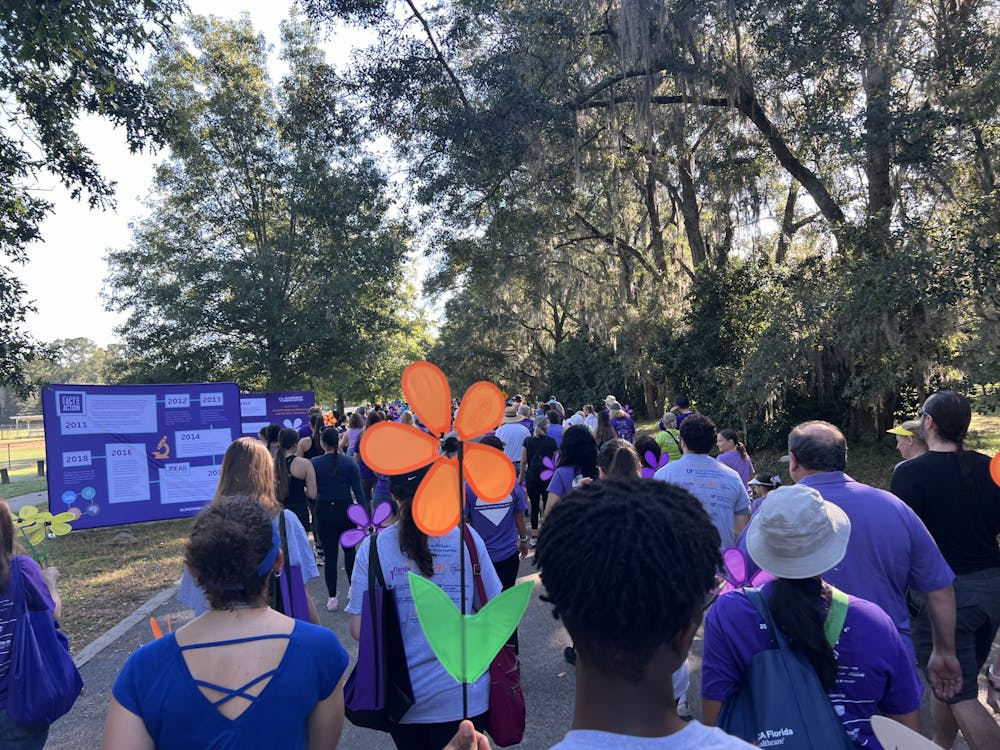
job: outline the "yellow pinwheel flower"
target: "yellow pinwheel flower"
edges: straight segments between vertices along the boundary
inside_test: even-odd
[[[15,525],[19,528],[24,528],[32,525],[36,523],[39,512],[38,508],[33,505],[26,505],[17,512],[13,514],[13,518]]]
[[[44,541],[46,534],[46,525],[53,517],[51,513],[47,512],[38,512],[36,508],[36,513],[30,514],[33,522],[29,525],[22,525],[21,530],[29,545],[36,546]]]
[[[71,523],[76,517],[72,512],[62,512],[51,517],[45,524],[48,535],[57,537],[65,535],[72,531]]]

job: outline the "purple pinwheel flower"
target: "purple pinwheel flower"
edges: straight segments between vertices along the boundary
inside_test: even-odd
[[[722,576],[726,582],[720,591],[720,595],[745,586],[758,587],[769,581],[774,580],[774,576],[762,569],[750,576],[750,562],[745,552],[737,547],[731,547],[723,551],[722,556],[724,562]]]
[[[643,456],[644,462],[641,472],[642,478],[652,478],[657,470],[667,465],[670,459],[669,454],[663,452],[658,460],[655,453],[651,451],[646,451]]]
[[[342,548],[355,547],[363,541],[366,536],[375,535],[385,528],[385,523],[392,514],[392,505],[388,502],[382,502],[375,508],[370,518],[364,505],[356,504],[350,505],[347,512],[348,517],[356,524],[357,528],[348,530],[342,533],[339,539]]]
[[[628,404],[622,406],[622,410],[626,413],[629,418],[634,418],[634,411]]]
[[[543,457],[542,461],[544,468],[539,475],[540,480],[545,481],[551,479],[558,465],[559,455],[558,450],[551,458],[547,457]]]

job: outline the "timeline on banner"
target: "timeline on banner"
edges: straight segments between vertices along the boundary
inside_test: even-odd
[[[77,516],[76,529],[191,516],[212,499],[217,484],[222,458],[231,441],[241,434],[240,395],[235,383],[208,383],[204,384],[115,386],[55,385],[44,387],[42,395],[48,465],[49,508],[54,513],[68,510]]]

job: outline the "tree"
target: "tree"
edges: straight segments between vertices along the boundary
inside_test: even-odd
[[[442,271],[468,310],[503,304],[510,286],[535,289],[533,274],[568,292],[562,342],[584,328],[613,347],[629,372],[643,379],[648,405],[660,399],[650,380],[669,372],[654,346],[658,336],[702,346],[692,332],[717,331],[724,341],[733,320],[714,318],[714,306],[757,313],[735,353],[716,346],[702,383],[720,413],[759,424],[772,433],[795,412],[826,413],[852,431],[881,431],[904,404],[903,396],[955,378],[965,340],[990,351],[988,331],[998,316],[1000,199],[995,166],[1000,155],[1000,41],[996,0],[945,3],[911,0],[846,3],[629,0],[605,6],[572,2],[487,4],[458,0],[397,13],[378,0],[309,0],[311,13],[352,18],[379,29],[379,43],[358,62],[355,77],[371,98],[373,115],[413,164],[419,197],[436,214]],[[510,304],[508,331],[536,328],[541,296]],[[733,273],[747,260],[776,264],[757,290],[748,291]],[[469,339],[473,322],[447,322],[441,334]],[[562,343],[547,335],[539,352],[551,357]]]
[[[267,77],[266,43],[245,18],[236,22],[197,17],[154,58],[149,75],[158,103],[172,114],[166,137],[172,156],[157,168],[149,215],[134,226],[132,247],[110,251],[109,301],[114,308],[130,313],[119,332],[123,338],[129,378],[149,380],[234,379],[246,388],[274,390],[305,386],[328,387],[340,394],[360,361],[379,357],[409,312],[409,297],[399,280],[408,237],[406,226],[390,218],[386,179],[362,147],[363,127],[358,113],[347,102],[343,85],[319,48],[311,25],[296,18],[282,25],[282,55],[289,72],[276,86]]]
[[[25,376],[34,391],[32,395],[18,400],[11,414],[41,414],[41,398],[38,392],[42,387],[55,383],[90,384],[105,384],[109,382],[117,350],[117,346],[100,347],[88,338],[78,337],[69,339],[59,339],[43,344],[37,357],[25,367]]]
[[[82,113],[96,114],[124,128],[129,147],[134,151],[156,141],[163,119],[152,102],[135,58],[148,45],[156,45],[173,14],[183,9],[183,0],[108,0],[41,2],[30,0],[10,0],[0,15],[0,111],[4,120],[0,136],[0,255],[12,263],[25,263],[29,244],[39,239],[39,225],[53,205],[36,191],[37,181],[45,174],[56,176],[75,198],[86,196],[92,208],[105,208],[113,205],[114,185],[103,177],[76,129],[76,120]],[[0,267],[0,384],[8,384],[24,395],[30,388],[23,366],[39,351],[36,343],[21,330],[27,312],[34,309],[25,298],[26,290],[7,267]]]

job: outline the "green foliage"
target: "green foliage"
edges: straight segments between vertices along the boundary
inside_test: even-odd
[[[994,0],[931,7],[917,0],[876,3],[624,1],[609,7],[565,1],[496,4],[453,0],[401,17],[374,0],[310,0],[306,7],[317,16],[351,18],[378,31],[379,42],[357,59],[353,76],[370,101],[373,122],[397,143],[422,201],[435,220],[427,243],[438,251],[434,290],[453,294],[436,350],[474,377],[488,371],[515,390],[532,390],[580,358],[576,336],[613,350],[624,382],[639,385],[650,413],[670,394],[684,391],[725,422],[744,423],[764,441],[800,418],[825,417],[853,432],[877,433],[931,388],[965,378],[967,386],[1000,381],[989,359],[1000,310],[997,229],[1000,224],[1000,85],[1000,37]]]
[[[360,397],[382,390],[389,373],[401,368],[394,358],[421,349],[421,334],[399,337],[419,323],[412,315],[412,292],[399,280],[409,230],[389,217],[386,179],[360,146],[364,132],[358,112],[346,103],[344,85],[322,55],[314,28],[296,17],[282,26],[282,55],[289,72],[276,86],[267,77],[267,42],[246,21],[227,22],[214,18],[192,18],[184,36],[177,33],[153,60],[149,77],[158,101],[172,114],[167,135],[172,157],[158,166],[148,216],[134,226],[132,247],[110,251],[109,301],[114,308],[130,314],[119,330],[124,340],[125,379],[157,382],[233,379],[246,388],[275,390],[307,386]]]
[[[182,0],[147,0],[139,5],[131,0],[54,1],[9,0],[0,14],[0,97],[4,123],[0,137],[0,255],[14,263],[25,263],[28,244],[39,239],[39,225],[53,207],[36,189],[39,178],[46,174],[56,176],[75,199],[85,195],[93,208],[112,206],[114,185],[106,180],[78,134],[76,121],[82,114],[95,114],[124,129],[129,147],[134,151],[159,138],[163,115],[153,102],[134,58],[148,45],[158,41],[171,16],[183,8]],[[26,290],[6,267],[0,267],[0,384],[7,384],[24,397],[31,387],[24,368],[37,352],[37,344],[22,331],[26,313],[34,309],[25,298]]]
[[[593,339],[586,330],[581,330],[564,342],[548,360],[548,383],[542,394],[551,394],[569,408],[575,410],[588,403],[600,406],[608,394],[616,395],[623,404],[637,403],[627,387],[623,364],[618,354],[607,345]]]

